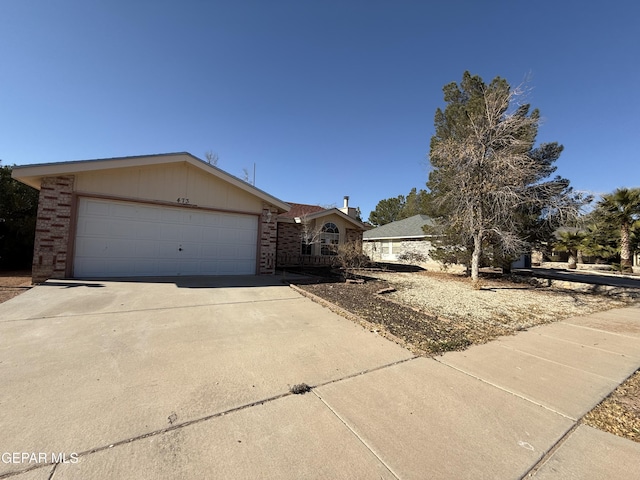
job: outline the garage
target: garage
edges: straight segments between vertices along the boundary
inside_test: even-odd
[[[98,277],[208,275],[256,274],[256,261],[258,226],[257,216],[208,211],[185,207],[177,208],[90,198],[79,198],[74,255],[74,278]]]
[[[14,179],[40,190],[37,222],[34,242],[33,283],[60,278],[108,278],[121,277],[239,275],[270,275],[275,272],[277,240],[277,217],[291,209],[290,205],[260,189],[186,152],[28,165],[14,168],[12,174]]]

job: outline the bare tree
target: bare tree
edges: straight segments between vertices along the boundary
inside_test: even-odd
[[[539,121],[539,111],[529,112],[529,104],[517,104],[523,90],[510,88],[506,81],[498,77],[488,86],[478,77],[465,73],[460,89],[455,83],[445,86],[445,99],[450,103],[443,113],[439,108],[436,113],[436,133],[431,142],[430,160],[433,167],[428,184],[436,207],[440,212],[440,222],[459,236],[463,245],[472,243],[471,276],[474,281],[478,280],[480,260],[484,244],[488,242],[502,249],[503,254],[516,254],[524,251],[528,244],[526,229],[542,222],[557,224],[577,215],[584,201],[580,194],[573,193],[568,181],[559,177],[544,181],[557,169],[553,164],[564,148],[556,143],[543,144],[534,148]],[[508,111],[513,104],[517,105],[513,111]]]
[[[205,158],[206,160],[210,165],[217,166],[219,159],[219,155],[213,151],[209,150],[209,151],[205,152]]]
[[[322,239],[323,229],[321,224],[316,224],[316,222],[308,217],[308,215],[304,215],[300,217],[301,232],[300,233],[301,242],[305,245],[312,245],[321,243]]]

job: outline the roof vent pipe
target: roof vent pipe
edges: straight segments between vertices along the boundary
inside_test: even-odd
[[[349,196],[345,195],[344,197],[344,201],[343,208],[347,209],[348,208]]]

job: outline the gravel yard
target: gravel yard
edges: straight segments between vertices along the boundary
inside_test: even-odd
[[[480,288],[474,290],[466,277],[459,275],[443,274],[428,272],[414,273],[376,273],[374,277],[393,284],[398,291],[389,294],[389,298],[439,316],[471,322],[477,324],[490,324],[498,328],[512,332],[574,316],[626,306],[627,301],[610,297],[581,292],[565,291],[542,287],[534,280],[530,279],[517,283],[501,278],[482,278]]]
[[[367,276],[376,278],[363,284],[325,283],[302,286],[305,290],[329,301],[377,326],[381,331],[390,333],[406,342],[411,349],[420,354],[437,354],[445,351],[463,349],[472,344],[481,344],[503,335],[509,335],[533,326],[593,312],[626,306],[630,300],[581,292],[567,292],[539,286],[534,280],[517,283],[501,278],[483,278],[481,288],[475,289],[465,276],[422,271],[409,273],[391,272],[367,272]],[[380,295],[375,293],[390,286],[397,290]]]

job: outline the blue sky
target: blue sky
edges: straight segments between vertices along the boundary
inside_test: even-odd
[[[351,206],[360,206],[365,220],[378,201],[424,187],[428,174],[428,152],[436,107],[445,107],[441,87],[452,81],[459,82],[465,69],[488,82],[498,74],[514,86],[528,79],[530,104],[540,109],[544,122],[537,137],[540,142],[559,141],[566,149],[557,164],[559,174],[570,179],[574,188],[603,194],[622,186],[640,186],[639,162],[640,140],[640,4],[634,0],[602,2],[568,1],[399,1],[299,0],[293,1],[117,0],[1,0],[0,7],[0,158],[4,164],[27,164],[185,151],[202,158],[209,149],[220,155],[219,167],[239,177],[256,165],[256,186],[286,201],[340,206],[343,195],[351,195]]]

